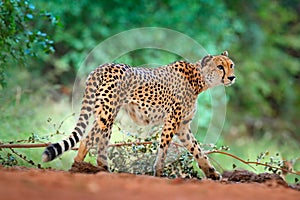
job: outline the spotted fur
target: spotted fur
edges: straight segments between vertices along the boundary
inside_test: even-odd
[[[210,163],[207,156],[202,151],[197,141],[191,132],[190,128],[190,124],[196,110],[196,101],[198,94],[208,89],[221,84],[228,86],[234,83],[235,79],[234,72],[234,64],[226,51],[219,55],[214,56],[208,55],[201,60],[195,63],[191,63],[184,61],[177,61],[168,65],[153,69],[141,68],[135,68],[125,64],[113,64],[113,63],[101,65],[90,74],[87,80],[79,119],[73,132],[68,138],[58,143],[52,144],[46,148],[41,158],[45,162],[52,160],[64,152],[74,147],[77,142],[81,141],[78,153],[74,161],[83,161],[88,151],[95,144],[98,148],[97,164],[108,169],[107,154],[107,149],[111,135],[112,126],[119,110],[123,108],[134,121],[138,124],[144,125],[155,124],[163,124],[163,130],[161,134],[160,144],[154,168],[155,175],[161,176],[168,147],[174,135],[178,137],[182,143],[196,159],[200,167],[208,178],[215,179],[220,179],[220,175]],[[92,128],[85,138],[83,138],[91,116],[93,114],[95,118]]]

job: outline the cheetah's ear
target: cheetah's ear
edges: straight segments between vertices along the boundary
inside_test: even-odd
[[[221,55],[228,57],[228,51],[223,51],[225,52],[221,53]]]
[[[208,55],[204,57],[201,62],[201,66],[202,68],[207,65],[207,63],[214,57],[210,55]]]

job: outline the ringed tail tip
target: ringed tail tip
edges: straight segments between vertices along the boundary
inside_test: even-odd
[[[50,160],[48,153],[49,154],[47,151],[48,150],[44,151],[44,153],[42,155],[42,162],[49,162]]]

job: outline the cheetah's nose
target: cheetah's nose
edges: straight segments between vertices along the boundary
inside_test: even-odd
[[[227,78],[231,81],[233,81],[235,78],[235,76],[230,76]]]

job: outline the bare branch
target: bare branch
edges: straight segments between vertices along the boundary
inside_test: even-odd
[[[40,148],[49,146],[52,143],[41,143],[39,144],[0,144],[0,149],[5,148]],[[109,147],[129,146],[136,145],[150,145],[154,143],[152,142],[149,141],[145,142],[136,142],[120,143],[110,144]],[[183,147],[183,146],[177,143],[172,143],[176,146]],[[72,148],[72,150],[78,150],[78,148]]]
[[[52,143],[43,143],[41,144],[2,144],[0,145],[0,149],[5,148],[35,148],[46,147]]]
[[[246,161],[234,155],[227,152],[226,152],[216,150],[205,152],[208,154],[217,153],[225,155],[232,157],[249,166],[253,169],[255,170],[255,168],[249,165],[253,164],[258,165],[259,165],[267,167],[276,169],[289,173],[297,175],[300,175],[300,172],[295,172],[279,167],[274,166],[267,164],[257,162],[253,161]]]
[[[252,166],[250,165],[256,164],[254,165],[259,165],[271,168],[280,170],[284,172],[293,174],[298,175],[300,175],[300,172],[294,172],[280,167],[272,166],[268,164],[261,163],[253,161],[246,161],[234,155],[227,152],[217,150],[214,150],[205,152],[207,154],[211,154],[216,153],[221,154],[232,157],[233,158],[247,165],[253,169],[255,170],[256,169]],[[5,148],[11,148],[9,149],[16,148],[37,148],[46,147],[52,143],[42,143],[40,144],[0,144],[0,149]],[[148,142],[136,142],[120,143],[110,144],[109,147],[132,146],[133,145],[149,145],[154,143],[150,141],[146,141]],[[182,145],[177,143],[173,143],[174,145],[179,147],[183,147]],[[78,148],[72,148],[72,150],[78,150]]]

